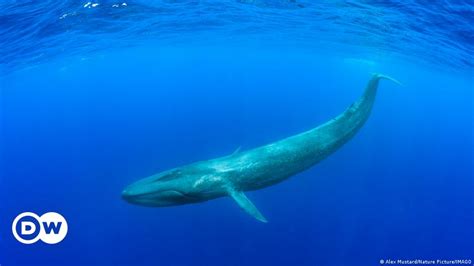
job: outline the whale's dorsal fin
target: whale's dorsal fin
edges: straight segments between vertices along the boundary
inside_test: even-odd
[[[241,149],[241,146],[240,146],[229,156],[233,156],[239,153]]]
[[[240,146],[230,154],[223,157],[221,158],[231,158],[236,155],[240,153],[241,149],[241,146]]]
[[[265,223],[267,222],[266,218],[263,216],[255,206],[246,196],[242,191],[238,191],[234,189],[229,189],[229,194],[244,211],[258,220]]]

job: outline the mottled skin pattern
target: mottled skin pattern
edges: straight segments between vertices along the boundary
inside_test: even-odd
[[[379,80],[385,78],[397,82],[385,76],[374,74],[361,98],[355,102],[339,116],[313,129],[277,142],[243,152],[237,152],[229,156],[195,163],[157,174],[141,180],[127,187],[122,194],[123,198],[131,203],[148,206],[168,206],[200,202],[224,196],[232,196],[243,209],[261,221],[267,221],[241,192],[259,189],[276,184],[316,164],[334,152],[352,138],[368,119],[376,96]]]

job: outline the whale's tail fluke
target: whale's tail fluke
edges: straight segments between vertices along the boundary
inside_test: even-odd
[[[373,76],[377,78],[378,79],[384,79],[389,80],[401,86],[403,86],[403,84],[397,80],[393,78],[392,77],[377,73],[373,73]]]

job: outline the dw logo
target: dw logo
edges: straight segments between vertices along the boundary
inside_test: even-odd
[[[56,244],[62,241],[66,236],[68,229],[67,222],[63,216],[55,212],[49,212],[42,215],[41,217],[34,213],[30,212],[25,212],[18,215],[14,220],[12,226],[12,231],[15,238],[20,242],[24,244],[32,244],[40,240],[48,244]]]

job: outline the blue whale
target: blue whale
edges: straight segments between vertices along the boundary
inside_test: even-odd
[[[353,137],[364,124],[370,115],[376,96],[378,86],[381,79],[387,79],[399,84],[399,82],[387,76],[374,74],[368,83],[363,95],[340,115],[313,129],[264,146],[241,152],[238,150],[229,156],[193,163],[156,174],[138,181],[126,187],[122,193],[122,198],[130,203],[153,207],[172,206],[206,201],[220,197],[229,196],[246,212],[260,221],[266,222],[268,221],[246,196],[243,192],[261,189],[278,183],[313,166],[336,151]]]

